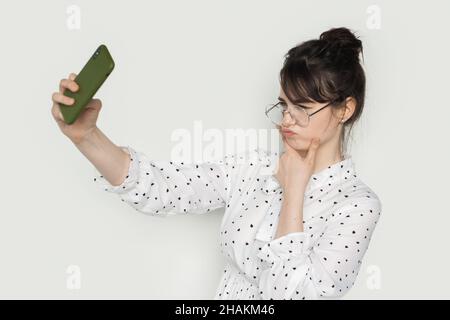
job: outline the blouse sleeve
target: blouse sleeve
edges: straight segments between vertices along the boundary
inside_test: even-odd
[[[335,299],[344,295],[354,284],[374,229],[381,213],[381,203],[374,193],[373,196],[356,198],[333,212],[327,222],[328,226],[313,245],[312,235],[307,232],[292,232],[266,243],[257,255],[265,267],[261,274],[258,285],[260,293],[263,299]]]
[[[206,161],[202,163],[195,163],[187,164],[182,162],[178,163],[170,161],[159,161],[148,158],[145,154],[138,151],[129,146],[119,146],[130,155],[130,164],[126,178],[121,184],[116,186],[112,185],[94,168],[94,182],[105,191],[117,194],[123,201],[140,212],[155,216],[164,216],[176,214],[201,214],[223,207],[228,201],[231,180],[235,167],[226,160],[228,156],[212,161]]]

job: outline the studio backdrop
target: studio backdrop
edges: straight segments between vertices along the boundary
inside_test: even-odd
[[[283,152],[283,142],[278,131],[265,113],[267,106],[276,103],[280,94],[280,72],[288,50],[333,28],[348,27],[363,44],[361,64],[366,76],[365,109],[352,130],[346,153],[352,156],[357,175],[381,200],[381,214],[353,284],[343,299],[448,298],[450,260],[448,250],[450,217],[447,200],[450,156],[448,145],[450,109],[447,99],[449,43],[448,39],[450,4],[446,1],[224,1],[50,1],[21,1],[0,2],[0,28],[2,47],[0,58],[2,169],[0,216],[0,298],[28,298],[88,299],[95,298],[182,299],[210,299],[214,297],[228,262],[246,260],[237,253],[231,259],[223,242],[221,225],[226,206],[210,207],[199,214],[149,214],[136,209],[132,202],[123,201],[123,194],[107,191],[98,179],[100,172],[59,128],[52,114],[52,94],[59,91],[60,79],[68,79],[70,73],[78,74],[97,48],[104,43],[115,62],[114,69],[94,96],[103,103],[96,126],[114,145],[138,152],[152,173],[159,188],[151,194],[161,197],[169,207],[176,198],[164,198],[165,176],[156,176],[158,164],[203,162],[254,149]],[[248,271],[249,283],[259,284]]]

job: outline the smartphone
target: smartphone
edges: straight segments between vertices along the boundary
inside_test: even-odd
[[[77,118],[82,111],[110,74],[114,68],[115,64],[107,48],[103,43],[96,50],[76,77],[75,80],[79,87],[78,91],[73,92],[68,89],[64,90],[64,95],[75,99],[74,103],[69,106],[64,104],[60,104],[60,109],[64,119],[67,124],[71,124],[76,121]]]

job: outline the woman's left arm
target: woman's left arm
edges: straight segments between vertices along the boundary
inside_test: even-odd
[[[277,230],[275,238],[278,238],[287,234],[291,232],[303,232],[303,204],[304,198],[305,188],[301,188],[287,188],[284,193],[283,197],[282,202]]]
[[[320,141],[319,139],[312,141],[307,154],[305,158],[301,157],[296,150],[291,147],[283,136],[283,142],[285,151],[280,157],[278,163],[278,168],[276,173],[276,177],[283,189],[283,199],[281,208],[279,221],[275,238],[282,236],[290,232],[299,232],[303,231],[303,202],[305,190],[314,168],[316,154]]]

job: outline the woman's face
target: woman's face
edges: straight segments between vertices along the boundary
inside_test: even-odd
[[[342,117],[342,111],[340,114],[341,116],[336,115],[336,111],[333,112],[332,107],[330,106],[323,109],[312,116],[307,127],[303,127],[297,124],[295,120],[291,117],[289,113],[285,112],[281,126],[278,127],[280,134],[284,137],[291,147],[297,150],[307,151],[313,138],[320,138],[320,144],[323,144],[330,140],[335,139],[340,135],[340,128],[339,124]],[[310,102],[300,104],[305,107],[305,109],[309,115],[327,104],[327,103]],[[287,98],[282,88],[281,87],[279,99],[288,110],[293,110],[295,107],[294,103]],[[289,134],[283,133],[283,130],[290,130],[295,134]]]

